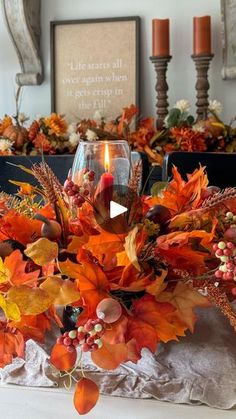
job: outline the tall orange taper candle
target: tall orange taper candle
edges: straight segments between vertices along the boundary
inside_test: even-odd
[[[170,52],[169,43],[169,19],[153,19],[152,22],[152,56],[154,57],[169,56]]]
[[[211,54],[211,17],[209,16],[204,16],[202,17],[194,17],[193,20],[193,54],[196,55],[207,55]]]

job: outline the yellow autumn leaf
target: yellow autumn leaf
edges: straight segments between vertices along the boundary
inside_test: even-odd
[[[7,282],[11,274],[9,270],[4,266],[4,263],[1,257],[0,259],[0,284],[3,283]]]
[[[24,252],[26,256],[33,260],[37,265],[42,266],[46,265],[54,260],[58,255],[58,244],[49,240],[46,238],[41,238],[36,241],[36,242],[29,244]]]
[[[58,305],[68,305],[80,299],[80,294],[77,289],[75,284],[70,280],[68,279],[64,280],[59,277],[53,276],[55,277],[50,277],[45,280],[40,286],[40,289],[44,290],[48,295],[52,297],[53,301],[53,304]]]
[[[2,294],[0,294],[0,306],[4,312],[6,317],[8,320],[19,321],[21,317],[20,311],[16,303],[15,303],[4,298]]]
[[[53,302],[53,298],[45,291],[41,289],[37,288],[31,288],[24,285],[17,287],[13,287],[9,290],[8,295],[8,299],[12,302],[16,303],[20,310],[21,314],[28,315],[35,315],[40,314],[44,312],[51,306]]]
[[[135,267],[139,272],[141,269],[139,264],[137,255],[136,250],[136,238],[138,231],[138,227],[136,226],[128,235],[125,240],[125,244],[124,247],[127,255],[130,261]]]

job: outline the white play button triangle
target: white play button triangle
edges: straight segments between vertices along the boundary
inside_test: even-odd
[[[110,218],[114,218],[128,211],[129,210],[125,207],[113,201],[110,201]]]

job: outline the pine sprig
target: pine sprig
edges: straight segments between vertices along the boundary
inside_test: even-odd
[[[22,214],[30,218],[34,218],[35,209],[39,209],[40,207],[40,203],[29,201],[29,199],[28,198],[22,199],[19,197],[5,193],[6,192],[0,192],[0,201],[4,201],[5,206],[7,210],[13,210],[18,213]]]

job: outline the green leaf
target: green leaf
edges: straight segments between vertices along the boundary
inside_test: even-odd
[[[152,197],[155,197],[160,195],[162,191],[166,188],[168,182],[163,182],[162,181],[154,183],[151,189],[151,193]]]
[[[181,111],[177,108],[172,108],[169,113],[167,120],[167,124],[169,128],[174,127],[178,125],[181,115]]]
[[[193,116],[191,115],[190,114],[187,118],[187,122],[189,126],[192,126],[193,125],[195,120]]]

